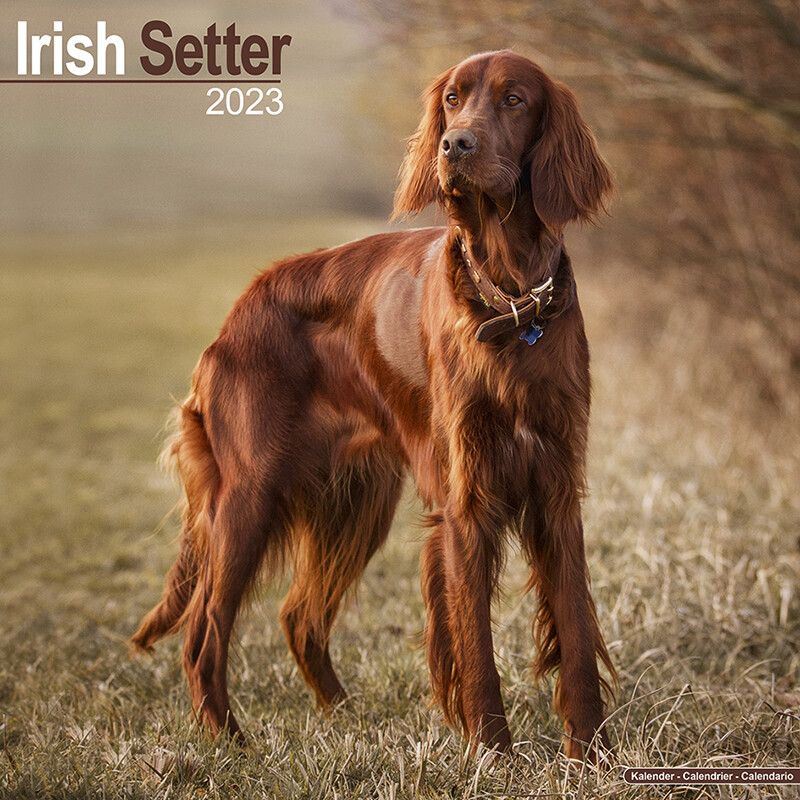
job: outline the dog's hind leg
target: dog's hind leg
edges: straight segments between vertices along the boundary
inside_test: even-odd
[[[236,617],[242,601],[258,573],[268,548],[274,548],[280,541],[284,528],[280,500],[262,485],[240,478],[237,483],[221,495],[210,534],[205,560],[200,567],[199,579],[186,613],[183,661],[191,692],[195,712],[213,735],[224,729],[234,735],[239,733],[239,727],[231,712],[227,686],[227,664],[230,639]]]
[[[225,728],[234,735],[240,730],[231,712],[227,684],[228,646],[238,610],[266,559],[270,567],[279,565],[286,541],[286,509],[299,468],[292,446],[303,420],[303,403],[298,388],[287,379],[290,358],[300,386],[305,375],[304,351],[299,348],[287,354],[261,341],[257,369],[237,351],[248,334],[249,328],[218,342],[205,352],[194,378],[200,395],[206,398],[201,411],[204,425],[218,467],[219,481],[210,509],[207,535],[198,550],[198,580],[185,613],[183,661],[196,714],[213,735]],[[277,322],[273,318],[270,331],[276,336]]]
[[[339,466],[331,471],[322,484],[303,492],[293,515],[292,523],[295,552],[293,581],[281,609],[281,620],[290,648],[307,683],[314,691],[320,705],[325,709],[346,695],[332,666],[328,646],[330,631],[342,598],[348,589],[361,575],[369,560],[386,538],[401,491],[401,468],[386,452],[375,451],[353,463]]]

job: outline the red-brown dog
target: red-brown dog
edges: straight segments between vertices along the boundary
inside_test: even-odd
[[[411,472],[424,503],[435,509],[422,559],[422,584],[427,610],[426,639],[433,691],[449,719],[460,723],[472,742],[507,749],[511,742],[493,656],[490,604],[502,567],[506,537],[519,536],[540,604],[532,627],[538,650],[534,667],[537,677],[559,668],[553,704],[565,719],[568,756],[581,757],[605,718],[597,658],[616,680],[590,595],[581,516],[590,399],[589,354],[570,261],[560,242],[567,222],[594,218],[612,188],[611,177],[570,91],[524,57],[505,51],[475,55],[438,77],[428,89],[425,115],[409,146],[396,199],[396,214],[417,212],[435,200],[445,209],[448,226],[384,234],[280,262],[256,277],[195,369],[191,393],[180,409],[180,429],[169,446],[184,486],[183,532],[179,556],[167,579],[162,601],[144,620],[132,643],[145,651],[164,635],[184,629],[184,664],[195,708],[210,731],[240,732],[229,705],[226,672],[230,634],[242,600],[265,561],[274,568],[288,550],[294,559],[293,581],[280,615],[296,663],[324,708],[345,696],[327,651],[329,635],[341,599],[387,536],[405,473]]]

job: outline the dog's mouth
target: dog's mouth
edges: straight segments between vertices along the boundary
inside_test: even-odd
[[[449,195],[457,197],[472,193],[478,193],[482,191],[481,186],[472,173],[471,169],[468,173],[461,165],[456,165],[440,162],[438,170],[440,186],[445,195]]]
[[[521,169],[508,160],[492,156],[485,153],[467,155],[456,160],[449,159],[440,153],[437,163],[437,174],[441,190],[445,196],[458,197],[483,194],[496,199],[508,197],[516,191],[521,177]]]
[[[458,197],[474,192],[479,191],[479,189],[471,178],[463,175],[454,175],[450,174],[440,181],[443,192],[447,195]]]
[[[491,181],[481,180],[480,176],[475,174],[473,169],[468,172],[459,165],[439,165],[439,179],[441,190],[445,195],[458,198],[469,195],[485,195],[492,198],[499,199],[504,198],[514,193],[518,184],[518,176],[505,175],[502,181],[495,180]]]

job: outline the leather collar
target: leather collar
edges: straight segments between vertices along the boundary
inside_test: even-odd
[[[541,284],[516,297],[508,294],[493,282],[481,269],[471,252],[465,236],[460,227],[456,226],[454,231],[467,272],[477,291],[480,299],[486,307],[492,309],[499,315],[481,324],[476,333],[477,341],[486,342],[502,334],[530,324],[540,317],[553,298],[555,273],[559,265],[563,248],[563,236],[559,237],[548,263],[545,279]]]

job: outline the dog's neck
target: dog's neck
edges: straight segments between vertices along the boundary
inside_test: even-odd
[[[464,232],[472,252],[489,278],[511,295],[519,295],[541,281],[547,270],[558,236],[547,228],[536,213],[529,195],[523,192],[514,200],[496,201],[484,195],[448,196],[446,204],[451,231],[457,226]]]

